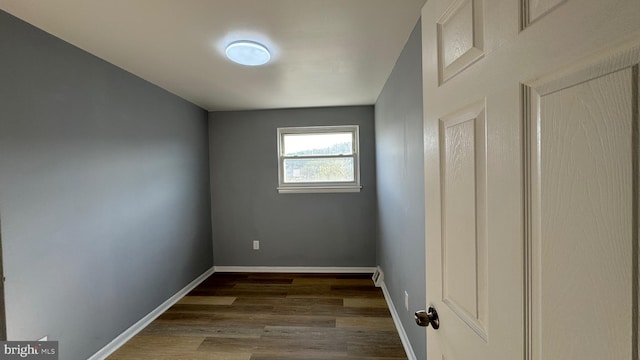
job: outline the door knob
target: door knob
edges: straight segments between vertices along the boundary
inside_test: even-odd
[[[427,327],[430,323],[434,330],[439,328],[439,320],[437,312],[435,308],[432,306],[426,311],[422,310],[415,312],[414,318],[416,322],[419,326]]]

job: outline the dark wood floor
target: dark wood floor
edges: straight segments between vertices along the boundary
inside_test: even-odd
[[[381,290],[374,287],[369,274],[251,274],[215,273],[116,352],[108,359],[174,359],[197,360],[201,359],[248,360],[334,360],[355,359],[386,360],[407,359]]]

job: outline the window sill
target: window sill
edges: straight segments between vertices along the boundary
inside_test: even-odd
[[[285,194],[308,193],[351,193],[360,192],[363,186],[357,185],[350,185],[348,186],[318,186],[314,187],[310,186],[294,186],[278,187],[277,190],[279,194]]]

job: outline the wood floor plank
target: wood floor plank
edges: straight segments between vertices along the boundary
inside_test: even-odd
[[[266,283],[271,284],[291,284],[294,280],[294,278],[290,276],[284,277],[280,277],[274,276],[271,274],[260,277],[249,276],[245,279],[240,279],[234,282],[237,284],[262,284]]]
[[[255,338],[260,338],[264,332],[264,327],[239,327],[217,326],[190,324],[177,324],[173,322],[153,322],[139,334],[143,335],[174,336],[209,337],[223,337],[248,339]]]
[[[281,354],[314,355],[327,355],[331,356],[342,355],[347,355],[347,342],[341,341],[330,338],[299,338],[294,341],[286,339],[263,337],[255,341],[243,341],[242,339],[222,338],[206,338],[199,347],[197,351],[220,351],[232,353],[235,352],[243,352],[248,350],[253,354]]]
[[[390,317],[388,318],[360,317],[343,317],[336,319],[336,327],[339,328],[365,329],[386,330],[390,331],[395,330],[395,325]]]
[[[252,355],[251,353],[228,353],[218,352],[214,353],[194,351],[172,352],[161,353],[152,349],[141,352],[134,353],[119,357],[109,357],[109,359],[126,360],[250,360]]]
[[[285,297],[289,294],[287,290],[267,290],[265,291],[257,289],[251,289],[217,288],[196,288],[189,293],[190,296],[215,296],[238,297],[244,296],[245,297],[250,297],[252,296],[257,297],[261,296],[268,297]]]
[[[159,355],[167,356],[174,355],[183,354],[196,351],[206,338],[204,337],[184,337],[162,336],[152,336],[138,335],[133,338],[123,347],[122,347],[108,358],[113,360],[120,359],[138,359],[142,360],[158,358]]]
[[[306,298],[313,297],[338,298],[367,298],[383,296],[381,290],[372,286],[354,286],[332,285],[303,285],[299,286],[292,286],[287,296],[288,297]]]
[[[354,345],[361,344],[367,344],[374,341],[378,344],[389,346],[399,344],[399,339],[396,331],[382,330],[377,330],[349,328],[339,328],[333,329],[329,328],[297,327],[269,326],[264,329],[262,338],[275,338],[296,340],[302,338],[334,338],[340,341],[345,341]]]
[[[205,313],[180,313],[168,311],[160,316],[156,321],[171,321],[175,323],[186,324],[196,324],[214,326],[237,326],[252,327],[275,326],[304,326],[310,324],[317,327],[336,327],[336,317],[328,316],[287,316],[267,314],[247,314],[240,317],[233,314]]]
[[[295,306],[299,305],[303,306],[307,305],[308,306],[333,306],[340,307],[344,305],[344,300],[341,298],[292,298],[288,297],[284,298],[249,297],[248,297],[238,297],[233,305],[266,305]]]
[[[385,343],[366,341],[361,341],[359,342],[349,342],[348,347],[347,354],[350,356],[355,356],[386,357],[395,355],[404,351],[402,344],[397,342],[391,343],[385,342]]]
[[[291,287],[290,283],[283,284],[283,283],[257,282],[242,282],[236,284],[233,288],[233,290],[242,291],[247,291],[264,293],[271,292],[287,292]]]
[[[366,299],[360,298],[348,298],[344,300],[344,306],[346,307],[379,308],[383,308],[388,309],[388,306],[384,298],[364,298]]]
[[[301,315],[313,313],[315,315],[345,317],[363,316],[368,317],[386,317],[390,316],[389,310],[386,308],[354,307],[315,305],[289,305],[283,304],[281,305],[274,305],[271,313],[284,315],[291,314]]]
[[[208,305],[231,305],[237,299],[236,297],[214,296],[185,296],[176,304]]]
[[[326,285],[361,286],[373,286],[373,281],[368,278],[364,279],[336,278],[296,278],[292,281],[291,285],[295,286],[308,285]]]
[[[235,304],[229,305],[219,305],[197,304],[182,304],[178,303],[169,309],[167,312],[178,313],[200,313],[207,314],[205,313],[223,314],[228,313],[243,314],[255,312],[258,313],[270,313],[274,309],[274,305],[263,305],[259,304],[253,305],[239,305]]]
[[[251,356],[250,360],[405,360],[408,358],[406,356],[402,357],[366,357],[349,355],[343,356],[318,355],[316,356],[307,354],[301,355],[279,354],[275,355],[269,354],[255,354]]]

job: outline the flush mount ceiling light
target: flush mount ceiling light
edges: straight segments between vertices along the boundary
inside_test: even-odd
[[[239,64],[249,66],[257,66],[266,64],[271,59],[271,55],[268,49],[263,45],[256,42],[242,40],[244,41],[236,41],[230,44],[226,48],[226,54],[229,59]]]

